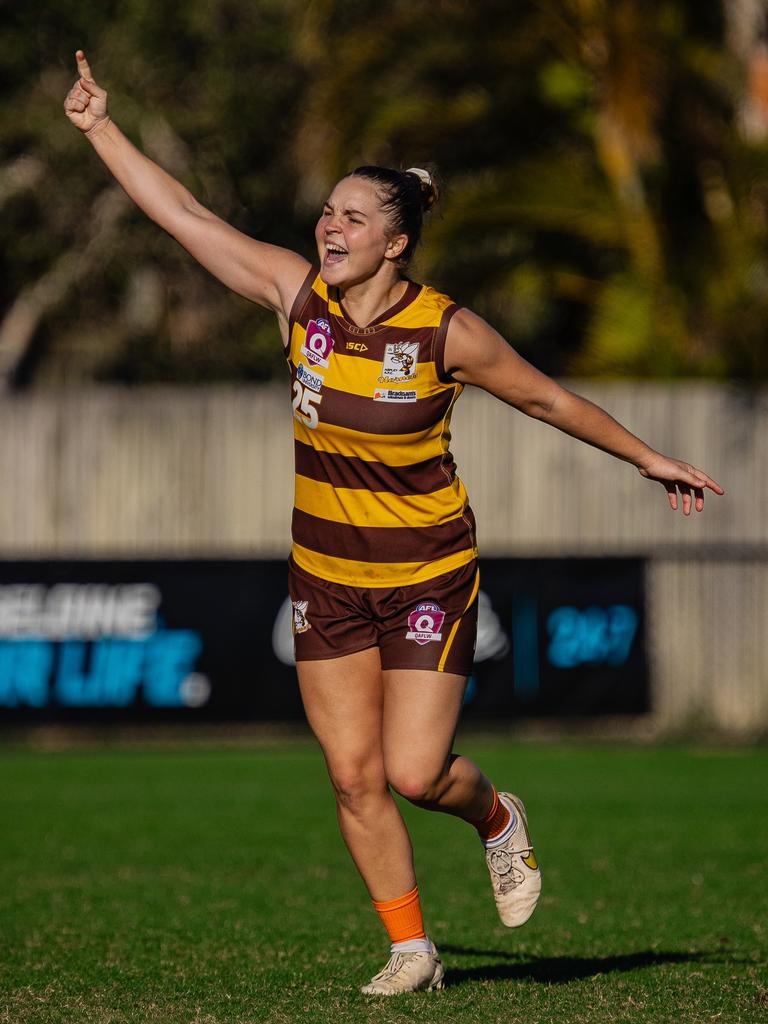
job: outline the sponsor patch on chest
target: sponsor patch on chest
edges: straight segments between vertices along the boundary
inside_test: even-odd
[[[313,372],[301,362],[297,368],[296,375],[297,379],[306,387],[316,392],[320,392],[325,379],[318,374]]]
[[[413,402],[417,402],[417,394],[416,390],[376,388],[373,394],[374,401],[390,402],[392,403]]]
[[[396,383],[409,381],[415,379],[417,373],[418,351],[419,347],[418,342],[396,342],[386,344],[384,357],[382,365],[382,372],[378,379],[379,383]]]

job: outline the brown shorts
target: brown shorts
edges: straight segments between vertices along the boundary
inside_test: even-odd
[[[421,583],[397,588],[360,588],[331,583],[306,572],[289,559],[289,592],[293,607],[293,629],[296,661],[332,659],[374,647],[379,647],[383,669],[422,669],[467,675],[471,673],[476,636],[479,576],[476,559],[451,572]]]

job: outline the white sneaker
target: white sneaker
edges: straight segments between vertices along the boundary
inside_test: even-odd
[[[541,890],[541,875],[529,835],[524,806],[518,797],[508,793],[499,793],[499,799],[518,820],[510,833],[505,832],[493,839],[484,842],[487,865],[490,873],[497,909],[502,922],[508,927],[520,927],[530,918],[536,906]]]
[[[444,970],[435,946],[431,944],[431,951],[395,952],[381,972],[375,975],[369,983],[361,988],[362,994],[388,996],[422,990],[432,991],[444,988]]]

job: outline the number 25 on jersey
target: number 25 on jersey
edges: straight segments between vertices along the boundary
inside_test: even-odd
[[[302,385],[297,379],[293,384],[293,396],[292,405],[295,417],[309,428],[314,429],[318,426],[319,420],[317,406],[321,401],[322,395]]]

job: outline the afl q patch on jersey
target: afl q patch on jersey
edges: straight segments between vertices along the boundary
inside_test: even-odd
[[[301,350],[309,362],[317,366],[327,367],[329,358],[334,346],[330,325],[324,317],[316,320],[311,320],[307,326],[305,337]]]

